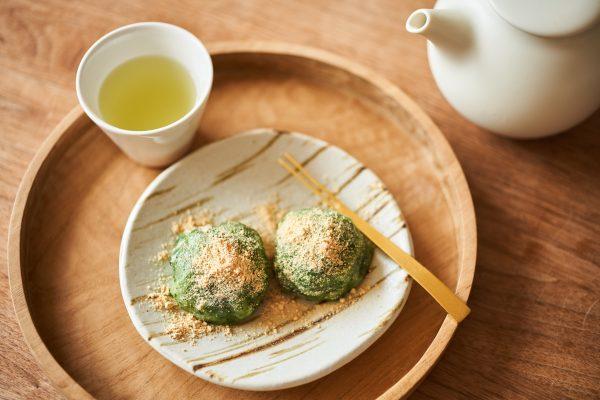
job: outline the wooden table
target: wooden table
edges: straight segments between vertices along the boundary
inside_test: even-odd
[[[431,1],[277,1],[209,1],[205,2],[133,1],[123,4],[119,1],[30,1],[0,1],[0,233],[0,251],[6,254],[6,235],[10,211],[19,182],[32,156],[55,124],[75,105],[74,74],[84,51],[101,35],[121,25],[137,21],[158,20],[179,24],[208,42],[245,39],[286,41],[319,47],[356,60],[389,78],[416,100],[441,128],[453,147],[465,171],[474,198],[479,234],[477,271],[469,304],[473,310],[435,369],[414,394],[413,398],[460,399],[474,398],[549,399],[600,398],[600,167],[600,112],[568,133],[543,140],[522,142],[503,139],[478,128],[459,116],[439,94],[427,65],[424,39],[405,33],[403,26],[407,16],[416,8],[431,6]],[[61,398],[35,362],[21,336],[9,297],[5,257],[0,261],[0,399]]]

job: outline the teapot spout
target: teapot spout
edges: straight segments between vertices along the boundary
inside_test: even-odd
[[[408,18],[405,26],[407,31],[411,33],[419,34],[425,37],[435,45],[439,47],[444,47],[454,50],[463,50],[468,47],[471,41],[471,34],[469,21],[465,17],[459,10],[449,9],[418,9],[411,14]]]

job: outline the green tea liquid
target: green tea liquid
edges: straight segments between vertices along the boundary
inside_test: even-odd
[[[111,125],[128,130],[141,131],[159,128],[167,125],[179,119],[192,109],[196,96],[194,83],[189,73],[180,63],[167,57],[159,56],[142,56],[125,62],[113,69],[102,84],[99,95],[99,107],[102,118]]]

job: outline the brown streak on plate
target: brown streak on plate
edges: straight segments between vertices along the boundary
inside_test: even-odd
[[[401,221],[401,223],[400,227],[390,234],[390,235],[387,237],[391,239],[392,238],[397,234],[403,230],[406,226],[406,222],[405,221]]]
[[[405,296],[403,300],[397,306],[390,310],[389,310],[383,314],[381,319],[376,326],[362,333],[357,337],[361,337],[370,333],[378,330],[383,328],[390,320],[394,314],[403,308],[409,296]],[[409,278],[409,275],[406,275],[405,282],[408,282]]]
[[[142,302],[148,299],[148,295],[141,295],[131,299],[131,304],[132,306],[140,302]]]
[[[338,195],[342,190],[346,187],[364,171],[366,170],[366,167],[361,165],[352,175],[335,190],[334,194]]]
[[[225,377],[217,372],[210,370],[205,371],[206,375],[213,379],[215,379],[221,382],[225,380]]]
[[[330,146],[328,145],[324,145],[318,149],[312,154],[310,156],[300,163],[300,165],[304,167],[313,160],[320,154],[324,151]],[[273,186],[277,186],[280,185],[291,178],[293,176],[289,173],[287,173],[283,178],[276,182]]]
[[[252,369],[250,373],[240,376],[232,380],[235,381],[251,377],[272,370],[277,365],[296,357],[301,355],[321,345],[322,342],[304,350],[283,359],[267,364],[263,366]]]
[[[280,137],[286,133],[282,131],[279,131],[262,147],[256,152],[244,160],[221,173],[217,177],[210,186],[211,187],[218,185],[231,178],[240,172],[250,167],[252,161],[262,154],[272,146]]]
[[[146,200],[149,200],[153,198],[169,192],[173,190],[177,186],[173,186],[160,190],[154,192],[147,197]]]
[[[201,356],[190,359],[185,362],[191,363],[215,356],[230,352],[230,351],[238,349],[243,347],[249,343],[253,340],[262,336],[257,336],[250,339],[244,340],[233,345],[227,346],[218,350],[214,352],[208,353]]]
[[[154,321],[142,322],[142,325],[146,326],[146,327],[151,325],[164,324],[165,321],[161,320],[157,320],[159,321]]]
[[[148,227],[164,221],[168,219],[179,215],[185,213],[185,212],[201,206],[212,200],[212,197],[205,197],[195,202],[178,209],[171,213],[157,220],[148,223],[140,227],[133,229],[133,231],[136,231],[144,229]]]
[[[164,332],[160,332],[150,333],[148,336],[147,340],[150,341],[155,338],[165,336],[169,335],[168,334],[165,330]]]
[[[389,199],[388,199],[377,208],[366,220],[368,222],[369,222],[380,212],[389,204],[390,204],[391,200]]]
[[[277,339],[254,348],[246,350],[234,355],[229,356],[216,360],[205,363],[192,366],[193,372],[206,367],[223,363],[254,353],[261,351],[284,342],[308,330],[321,322],[328,320],[342,311],[348,308],[349,305],[338,310],[334,310],[332,313],[324,315],[286,334]],[[356,296],[356,300],[358,300],[375,287],[379,285],[393,273],[398,270],[394,270],[381,278],[367,289],[363,294]]]
[[[163,347],[170,346],[180,345],[183,342],[176,341],[172,341],[174,342],[160,343],[159,342],[159,346]]]
[[[236,382],[235,381],[256,376],[274,369],[274,367],[273,367],[262,370],[251,372],[233,379],[232,382]]]
[[[269,355],[270,358],[274,358],[291,351],[295,350],[313,342],[317,340],[318,340],[319,336],[316,336],[311,339],[307,341],[291,346],[287,348],[276,351],[270,354]]]
[[[353,211],[357,214],[367,206],[381,195],[388,193],[384,190],[381,190],[372,195],[368,197],[366,201],[365,201]]]

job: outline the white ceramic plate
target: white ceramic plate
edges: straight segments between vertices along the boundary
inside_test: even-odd
[[[407,274],[378,249],[375,254],[372,267],[361,287],[367,291],[357,301],[333,316],[327,316],[333,305],[326,303],[315,307],[306,317],[312,324],[290,321],[275,334],[266,334],[248,322],[251,339],[243,328],[237,328],[232,337],[218,334],[198,339],[195,343],[175,341],[162,333],[166,328],[165,317],[145,303],[132,300],[149,293],[148,285],[170,268],[155,265],[149,261],[169,237],[171,224],[184,214],[201,208],[218,211],[217,222],[234,218],[251,226],[257,223],[254,208],[279,196],[281,208],[292,209],[316,205],[319,201],[312,193],[277,164],[276,160],[286,151],[304,164],[311,174],[334,190],[339,190],[338,197],[365,218],[406,252],[413,253],[409,232],[395,201],[376,176],[346,152],[325,142],[298,133],[278,132],[268,129],[258,129],[207,145],[162,172],[143,193],[131,213],[122,239],[119,264],[122,293],[130,317],[137,330],[152,347],[176,365],[197,376],[221,385],[248,390],[274,390],[303,384],[328,374],[356,357],[385,332],[401,311],[409,292],[411,281]]]

